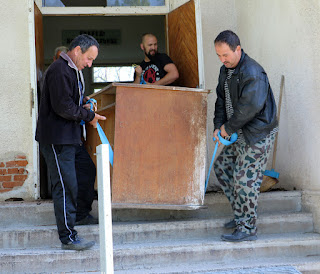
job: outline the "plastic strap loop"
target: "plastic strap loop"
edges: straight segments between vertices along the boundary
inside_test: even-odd
[[[109,142],[102,128],[98,122],[97,123],[97,130],[102,144],[107,144],[109,147],[109,160],[112,167],[113,165],[113,151]],[[88,104],[88,102],[91,106],[90,105],[90,110],[93,110],[94,104],[98,103],[97,102],[95,99],[91,98],[85,103]]]
[[[238,137],[237,133],[233,133],[231,136],[230,140],[228,140],[224,139],[221,135],[221,131],[219,131],[218,134],[219,141],[224,145],[227,146],[232,144],[236,141]],[[214,161],[215,157],[218,147],[218,142],[216,142],[215,147],[211,161],[205,184],[205,192],[206,192],[209,179],[211,171]],[[216,140],[213,136],[213,141],[215,141]]]

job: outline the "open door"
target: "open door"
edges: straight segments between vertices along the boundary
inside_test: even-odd
[[[34,4],[34,15],[35,35],[35,39],[36,61],[37,87],[37,91],[38,105],[40,102],[40,85],[44,72],[44,57],[43,34],[43,17],[41,12],[35,2]],[[45,161],[43,157],[40,152],[39,158],[40,172],[40,198],[49,198],[51,192],[48,188],[47,169]]]
[[[204,88],[203,73],[202,74],[203,68],[202,55],[201,20],[197,20],[200,16],[200,8],[198,8],[198,0],[191,0],[169,13],[167,20],[167,24],[169,51],[169,55],[177,66],[180,76],[176,83],[177,85],[187,87],[198,88],[196,87]]]
[[[40,10],[34,2],[34,12],[35,32],[35,40],[36,58],[36,62],[37,82],[39,83],[42,77],[44,70],[44,58],[43,37],[43,20],[42,15]]]

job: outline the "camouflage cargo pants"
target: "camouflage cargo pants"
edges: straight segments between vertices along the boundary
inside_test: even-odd
[[[251,233],[255,233],[257,229],[256,228],[257,212],[258,198],[260,191],[260,187],[270,151],[272,150],[275,138],[275,134],[269,134],[266,138],[253,145],[243,145],[236,143],[229,146],[225,146],[214,164],[214,169],[218,180],[225,194],[229,200],[234,213],[234,218],[238,227],[242,232]]]

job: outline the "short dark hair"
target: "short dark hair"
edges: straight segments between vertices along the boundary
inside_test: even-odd
[[[70,51],[75,48],[75,47],[80,46],[82,53],[84,53],[92,46],[96,46],[99,50],[99,44],[96,39],[92,36],[85,34],[81,34],[72,40],[69,46],[69,51]]]
[[[218,35],[214,41],[214,44],[222,43],[226,43],[230,48],[233,51],[235,51],[237,46],[241,46],[239,37],[233,32],[230,30],[226,30],[224,31],[223,31]]]

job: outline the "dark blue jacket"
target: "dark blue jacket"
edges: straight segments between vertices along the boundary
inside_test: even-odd
[[[57,61],[53,62],[46,72],[46,76],[44,80],[43,88],[41,95],[39,114],[36,132],[36,139],[39,143],[52,144],[78,144],[82,143],[81,138],[81,134],[80,121],[83,120],[87,122],[93,120],[95,114],[91,111],[83,108],[80,103],[81,96],[79,86],[79,79],[84,87],[84,82],[82,74],[77,68],[67,54],[61,53],[60,57]]]
[[[252,145],[264,138],[278,125],[276,105],[271,87],[266,73],[262,67],[257,62],[251,58],[242,50],[241,58],[232,75],[228,83],[234,113],[232,117],[227,121],[225,102],[225,96],[224,85],[227,75],[227,68],[223,65],[220,70],[219,81],[217,88],[217,98],[215,106],[214,128],[219,129],[224,123],[226,132],[230,135],[240,129],[242,129],[246,143]]]

